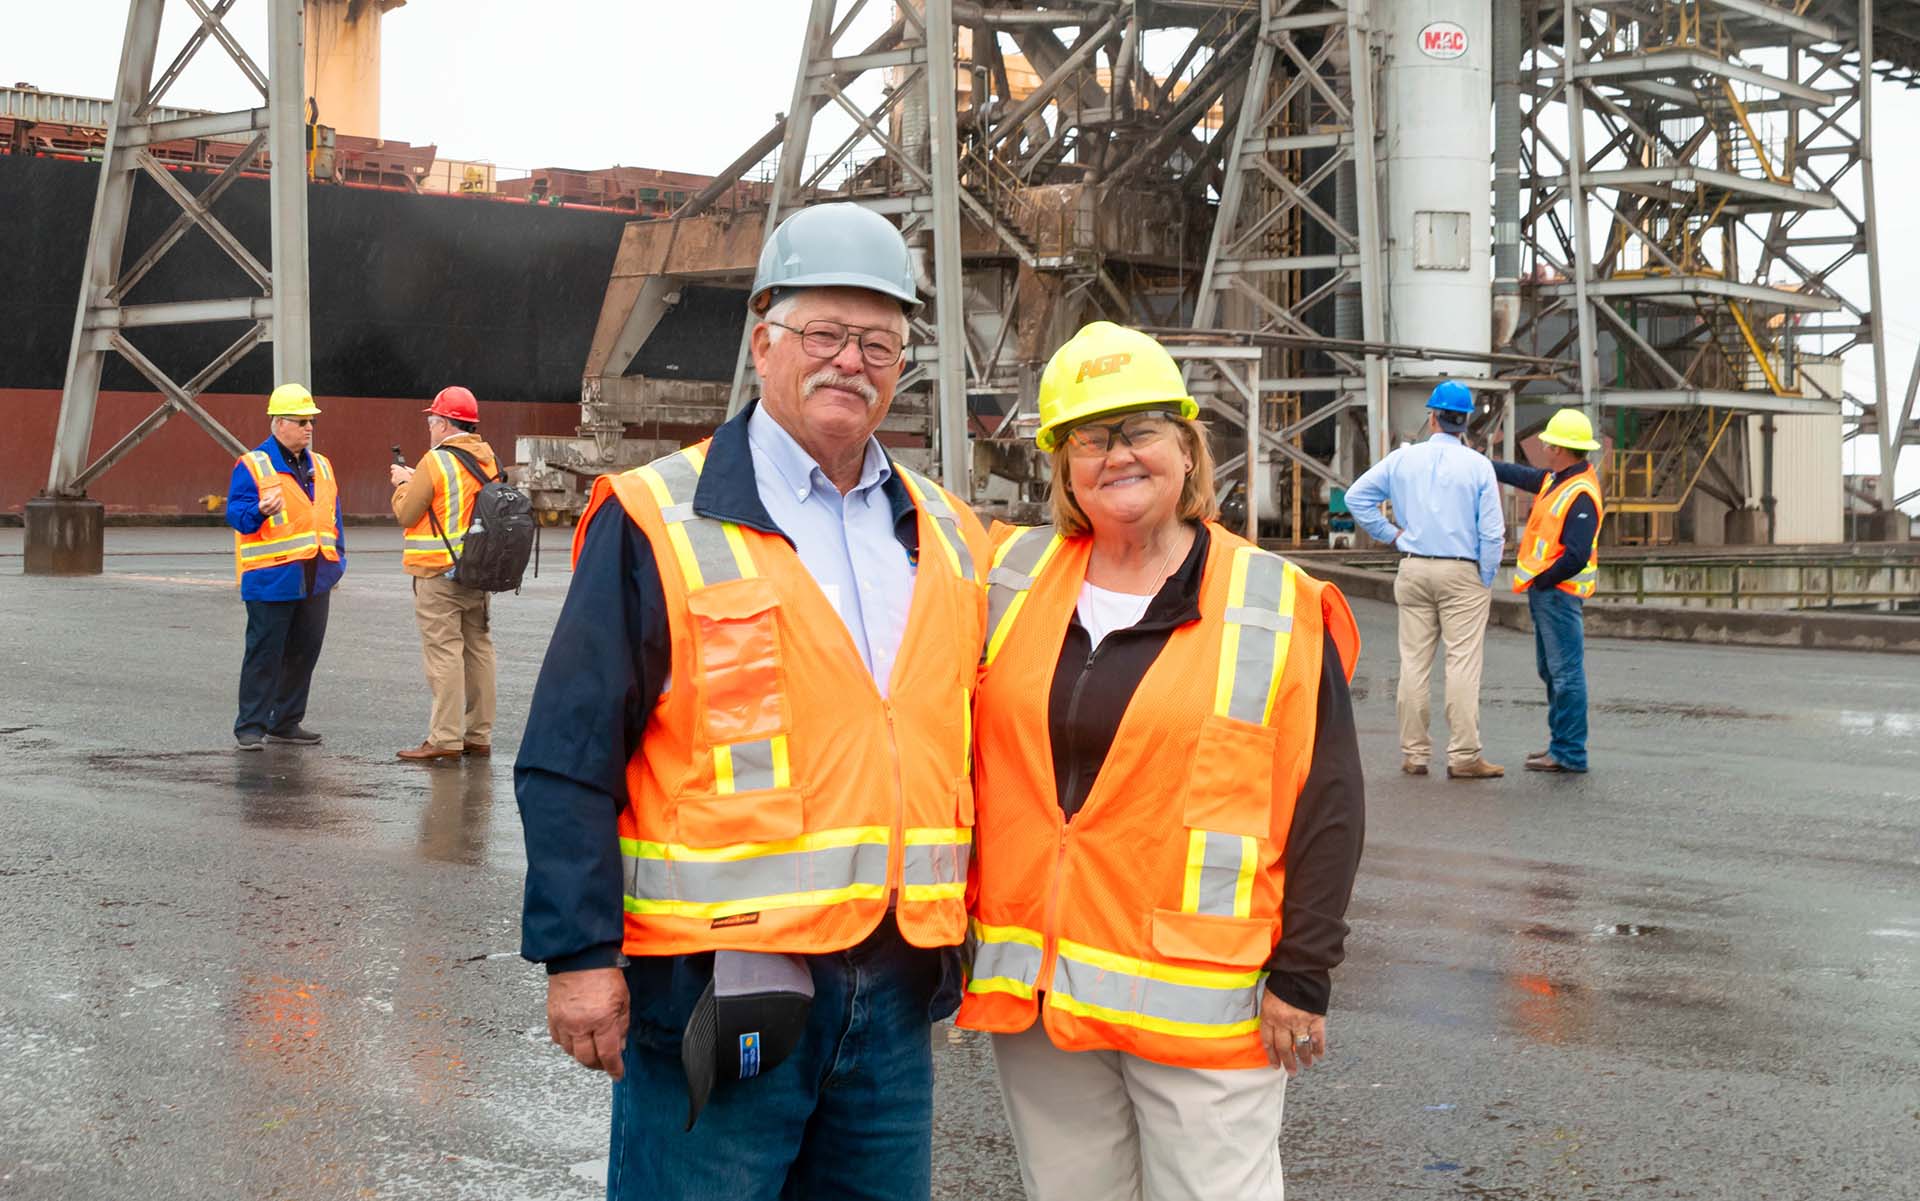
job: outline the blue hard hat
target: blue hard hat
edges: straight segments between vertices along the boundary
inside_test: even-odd
[[[1470,415],[1475,408],[1471,392],[1464,384],[1448,379],[1435,387],[1425,408],[1451,414]]]

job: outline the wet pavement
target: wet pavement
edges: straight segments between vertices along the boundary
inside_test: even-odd
[[[547,541],[542,579],[495,603],[502,755],[449,767],[395,765],[392,751],[419,742],[426,706],[408,590],[392,532],[349,527],[350,576],[336,599],[309,717],[326,744],[236,756],[228,738],[243,619],[221,530],[109,530],[107,577],[53,581],[20,576],[20,530],[0,530],[0,1183],[0,1198],[565,1198],[600,1196],[609,1089],[546,1043],[540,974],[515,956],[522,856],[510,756],[565,583],[563,537]],[[1528,639],[1490,632],[1482,719],[1490,758],[1517,770],[1507,780],[1475,784],[1397,774],[1391,609],[1357,605],[1368,646],[1356,684],[1372,811],[1347,965],[1336,976],[1332,1060],[1294,1083],[1282,1142],[1295,1198],[1883,1198],[1920,1195],[1920,659],[1598,641],[1591,646],[1594,774],[1560,779],[1518,772],[1524,754],[1544,744],[1544,706]],[[939,1078],[935,1197],[1019,1198],[1018,1181],[983,1039],[942,1025],[933,1032]]]

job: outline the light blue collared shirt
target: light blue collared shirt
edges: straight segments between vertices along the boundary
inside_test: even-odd
[[[878,441],[870,437],[858,484],[843,496],[790,434],[759,405],[749,418],[747,428],[757,491],[774,523],[791,538],[802,562],[840,616],[883,697],[888,695],[890,678],[906,626],[913,595],[915,573],[906,550],[896,536],[891,503],[883,486],[893,471]]]
[[[1423,442],[1396,449],[1356,480],[1346,495],[1347,506],[1358,524],[1376,541],[1390,543],[1400,534],[1396,549],[1413,555],[1467,559],[1478,563],[1483,584],[1490,587],[1499,567],[1505,531],[1498,484],[1491,462],[1448,433],[1435,433]],[[1380,514],[1381,502],[1391,500],[1399,531]]]

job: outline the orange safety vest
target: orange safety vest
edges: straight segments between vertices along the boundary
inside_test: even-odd
[[[967,929],[964,896],[972,838],[969,713],[986,605],[977,569],[988,553],[984,534],[970,510],[932,482],[895,464],[918,510],[919,556],[908,620],[885,700],[881,696],[838,614],[785,538],[693,512],[693,499],[711,440],[623,474],[599,478],[575,537],[575,558],[594,512],[611,497],[646,535],[655,553],[670,631],[671,673],[627,768],[628,801],[617,818],[624,869],[624,951],[630,955],[672,955],[718,950],[822,954],[855,945],[880,925],[897,894],[897,923],[907,942],[926,947],[959,944]]]
[[[251,535],[235,532],[236,581],[249,571],[262,570],[318,556],[338,562],[337,486],[331,462],[323,455],[312,450],[314,494],[310,499],[293,474],[277,472],[267,452],[253,449],[236,460],[250,472],[260,495],[277,486],[285,504],[281,511],[269,517]]]
[[[433,491],[426,512],[404,532],[402,565],[426,567],[443,571],[451,568],[464,545],[464,537],[471,523],[475,503],[483,485],[447,450],[436,448],[426,457],[432,471]],[[474,454],[484,469],[497,472],[497,463],[491,459]],[[433,527],[436,518],[445,537]]]
[[[1565,550],[1562,534],[1566,515],[1576,497],[1584,493],[1592,498],[1597,514],[1593,548],[1588,561],[1580,572],[1558,584],[1558,589],[1582,598],[1590,597],[1596,592],[1599,524],[1605,518],[1602,497],[1593,471],[1589,469],[1558,481],[1549,473],[1535,497],[1517,551],[1513,588],[1514,593],[1524,593],[1534,577],[1559,560]]]
[[[989,581],[989,631],[976,703],[977,858],[970,972],[957,1024],[998,1034],[1022,1031],[1039,1015],[1052,1042],[1063,1050],[1113,1049],[1174,1066],[1247,1069],[1268,1063],[1257,1031],[1266,963],[1280,937],[1286,847],[1295,803],[1311,768],[1325,633],[1331,631],[1349,679],[1359,650],[1357,627],[1340,591],[1212,523],[1197,620],[1175,630],[1134,694],[1086,803],[1068,825],[1057,802],[1047,708],[1059,652],[1086,575],[1091,538],[1063,539],[1045,525],[1015,532],[998,546]]]

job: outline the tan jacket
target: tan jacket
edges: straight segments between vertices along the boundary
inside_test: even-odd
[[[436,499],[438,474],[429,468],[424,456],[415,466],[413,477],[394,491],[391,502],[392,510],[404,530],[423,519]],[[483,467],[491,466],[498,470],[498,461],[491,447],[476,433],[455,433],[439,445],[459,448],[474,456]],[[434,578],[445,570],[408,565],[404,568],[408,574],[421,578]]]

